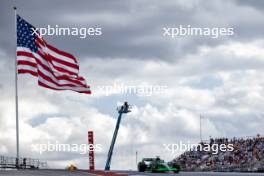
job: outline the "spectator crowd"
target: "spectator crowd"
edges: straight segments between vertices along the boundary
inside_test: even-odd
[[[216,139],[211,138],[208,142],[203,142],[199,143],[203,146],[205,144],[212,146],[214,144],[219,144],[217,145],[226,144],[224,145],[233,144],[233,151],[220,151],[216,154],[211,151],[205,151],[201,148],[197,150],[192,150],[186,151],[178,157],[174,159],[171,163],[175,163],[180,164],[183,170],[192,171],[258,171],[263,170],[264,166],[264,137],[258,135],[255,137],[239,138],[235,138],[230,139],[226,138],[214,138]]]

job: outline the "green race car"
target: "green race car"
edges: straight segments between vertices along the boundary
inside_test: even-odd
[[[149,171],[150,172],[160,172],[158,173],[167,172],[171,172],[178,173],[180,170],[180,166],[178,165],[169,166],[164,160],[162,160],[158,157],[154,158],[143,158],[138,164],[138,171],[141,172]]]

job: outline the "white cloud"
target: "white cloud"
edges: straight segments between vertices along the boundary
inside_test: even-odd
[[[132,112],[123,118],[112,162],[114,169],[135,168],[135,154],[137,150],[140,157],[151,157],[159,155],[167,160],[173,159],[174,155],[164,152],[163,143],[174,143],[180,140],[197,142],[199,138],[199,115],[204,114],[203,137],[227,135],[232,136],[239,135],[242,131],[238,127],[242,124],[247,124],[243,131],[253,134],[263,132],[262,127],[256,120],[262,121],[263,93],[263,73],[257,65],[246,71],[243,65],[223,69],[213,62],[223,63],[218,59],[208,57],[221,54],[225,58],[231,57],[238,61],[245,60],[256,61],[261,60],[261,52],[246,54],[242,52],[247,48],[251,48],[260,51],[261,44],[254,42],[249,44],[233,43],[216,47],[209,47],[201,49],[199,53],[182,58],[182,61],[173,63],[133,60],[119,59],[109,59],[107,64],[101,64],[105,61],[99,59],[84,63],[84,68],[93,68],[94,72],[90,76],[95,84],[108,84],[115,80],[128,84],[136,84],[146,81],[150,84],[168,84],[169,88],[165,94],[147,97],[133,97],[139,101],[149,102],[142,105],[133,104]],[[34,82],[34,78],[20,76],[20,87],[19,91],[21,149],[22,155],[41,158],[49,160],[53,167],[64,167],[72,162],[77,163],[80,168],[87,168],[87,158],[83,155],[68,153],[48,153],[41,155],[31,151],[31,144],[43,143],[48,140],[66,143],[87,143],[87,130],[95,130],[95,142],[103,145],[103,151],[96,154],[96,164],[98,168],[103,168],[116,120],[115,119],[116,114],[106,114],[100,112],[100,108],[106,108],[105,104],[100,107],[93,105],[97,101],[103,101],[105,97],[94,95],[88,96],[70,92],[56,92],[38,87]],[[15,133],[14,100],[12,96],[12,90],[8,84],[2,88],[7,92],[0,103],[1,113],[1,138],[0,149],[3,154],[15,155]],[[205,75],[216,75],[223,83],[211,89],[196,88],[188,84],[200,79]],[[36,126],[32,126],[32,120],[37,121]],[[119,69],[123,70],[123,74],[117,74]],[[132,162],[124,162],[125,159]],[[113,107],[116,105],[108,105]]]
[[[170,153],[164,152],[163,143],[175,143],[180,140],[198,142],[199,138],[199,115],[203,114],[203,138],[207,140],[209,136],[246,136],[264,132],[263,127],[264,74],[263,70],[264,62],[264,40],[247,39],[246,33],[237,33],[234,37],[221,40],[200,42],[196,38],[178,39],[173,41],[161,40],[156,31],[163,25],[175,25],[176,16],[186,16],[183,12],[195,12],[194,22],[188,15],[185,22],[199,23],[201,25],[223,25],[239,27],[240,23],[252,27],[251,33],[258,29],[253,27],[261,22],[263,14],[251,7],[239,6],[232,2],[221,4],[215,1],[203,6],[198,0],[187,4],[182,1],[164,3],[159,7],[152,5],[141,5],[142,1],[138,3],[131,3],[130,11],[123,16],[118,13],[103,13],[99,15],[91,15],[80,12],[82,18],[76,13],[70,14],[69,20],[75,21],[78,16],[80,24],[101,22],[107,25],[111,24],[139,28],[143,28],[147,31],[131,31],[140,35],[131,34],[124,31],[115,36],[115,42],[112,38],[108,39],[111,45],[118,44],[113,47],[106,45],[93,52],[98,54],[81,58],[81,74],[86,77],[94,93],[90,95],[83,95],[68,91],[58,92],[38,87],[35,79],[29,76],[19,75],[19,104],[21,147],[21,156],[39,157],[48,160],[50,166],[63,168],[72,163],[76,163],[79,168],[87,168],[88,156],[74,153],[59,153],[53,152],[40,155],[30,149],[32,144],[44,143],[50,140],[65,143],[87,143],[87,131],[92,129],[95,133],[95,142],[103,145],[103,152],[96,152],[96,164],[97,168],[103,168],[116,121],[115,103],[119,103],[126,98],[133,106],[132,112],[123,118],[114,153],[112,163],[113,169],[126,169],[135,168],[135,152],[139,151],[139,157],[154,157],[158,155],[170,161],[174,156]],[[1,100],[0,105],[0,154],[15,156],[15,116],[13,60],[7,56],[4,50],[0,49],[0,81]],[[144,96],[113,94],[106,98],[102,92],[97,92],[96,87],[102,85],[112,85],[115,81],[129,85],[139,85],[143,83],[150,85],[164,85],[169,87],[166,93],[150,96]],[[150,21],[162,21],[162,24],[154,24],[146,23]],[[100,55],[103,51],[109,52],[108,58]],[[123,48],[118,48],[125,43],[132,44]],[[85,44],[85,51],[90,54],[86,49],[93,46]],[[138,11],[142,11],[136,16],[130,16]],[[127,47],[138,46],[142,50]],[[123,56],[118,54],[122,51],[127,54]],[[148,49],[143,47],[156,44]],[[234,31],[241,31],[237,27]],[[194,46],[198,50],[191,50]],[[180,51],[185,54],[176,54]],[[168,49],[161,52],[162,48]],[[239,37],[244,38],[242,42]],[[112,103],[110,99],[117,102]],[[149,30],[152,26],[154,30]],[[154,53],[155,57],[149,53]]]

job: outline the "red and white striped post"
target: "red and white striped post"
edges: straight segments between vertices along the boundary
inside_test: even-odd
[[[94,144],[93,131],[88,131],[88,136],[89,152],[89,169],[90,171],[94,171],[95,167],[94,156]]]

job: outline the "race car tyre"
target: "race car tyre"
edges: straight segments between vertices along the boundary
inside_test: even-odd
[[[146,165],[144,162],[139,162],[138,165],[138,171],[141,172],[145,172],[147,166]]]

